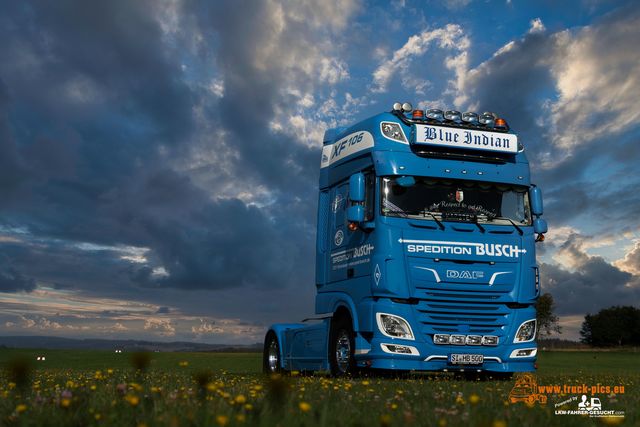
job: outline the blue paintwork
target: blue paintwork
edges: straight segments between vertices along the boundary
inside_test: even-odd
[[[384,369],[421,370],[454,370],[466,367],[449,365],[447,358],[450,353],[482,354],[487,358],[483,365],[469,368],[500,372],[532,371],[536,357],[510,360],[509,356],[514,349],[537,347],[535,342],[513,344],[514,335],[521,322],[535,318],[534,304],[540,294],[535,283],[536,264],[533,226],[522,226],[522,237],[513,226],[484,224],[484,234],[472,223],[446,222],[444,231],[433,221],[384,216],[380,214],[379,177],[401,175],[440,177],[531,186],[528,162],[524,150],[512,155],[506,163],[500,164],[463,160],[419,157],[412,150],[410,144],[393,141],[381,135],[380,123],[384,121],[399,123],[408,140],[412,138],[412,126],[405,125],[392,113],[382,113],[347,128],[326,131],[324,145],[329,145],[355,132],[366,131],[373,135],[374,145],[320,170],[316,270],[316,314],[332,314],[342,307],[350,313],[356,333],[356,362],[361,366]],[[325,319],[315,324],[272,325],[281,345],[283,368],[287,370],[327,370],[328,338],[331,319]],[[515,257],[499,257],[447,254],[445,262],[433,254],[409,252],[406,240],[446,241],[517,246],[527,251]],[[376,191],[373,217],[360,230],[348,231],[346,218],[350,175],[368,171],[374,177]],[[376,320],[377,311],[402,316],[411,325],[415,340],[405,340],[387,337],[379,330]],[[498,346],[434,345],[432,339],[434,333],[496,335],[500,341]],[[366,252],[367,262],[340,269],[332,268],[332,255],[355,250]],[[417,348],[419,355],[390,354],[383,351],[380,343],[408,345]],[[482,278],[472,280],[448,277],[449,270],[472,270]]]

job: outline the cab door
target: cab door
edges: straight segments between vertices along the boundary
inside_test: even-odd
[[[347,209],[349,205],[348,180],[332,189],[331,198],[331,208],[330,219],[331,225],[328,246],[330,250],[328,266],[328,274],[329,282],[336,282],[371,274],[370,260],[373,254],[372,231],[359,228],[353,231],[349,230],[347,218]],[[365,173],[366,192],[365,211],[366,221],[373,221],[375,193],[375,177],[372,171]]]
[[[348,199],[348,180],[334,187],[331,191],[330,224],[327,248],[330,248],[329,253],[328,274],[329,282],[335,282],[347,279],[347,269],[348,259],[347,248],[349,240],[346,217],[346,211]]]

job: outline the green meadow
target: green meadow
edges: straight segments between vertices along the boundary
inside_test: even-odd
[[[580,396],[573,393],[550,393],[546,404],[511,403],[508,396],[516,380],[469,379],[447,374],[421,374],[397,376],[364,375],[356,378],[333,378],[323,374],[267,377],[261,374],[261,355],[256,353],[157,353],[137,354],[76,350],[34,350],[0,349],[0,426],[350,426],[526,426],[639,425],[640,389],[640,354],[636,352],[609,352],[565,351],[543,352],[539,355],[537,376],[538,385],[624,386],[624,393],[602,392],[591,395],[600,399],[603,410],[625,411],[625,417],[589,417],[585,415],[557,415],[555,404]],[[577,400],[564,405],[560,409],[577,409]],[[37,361],[37,356],[45,356],[45,361]]]

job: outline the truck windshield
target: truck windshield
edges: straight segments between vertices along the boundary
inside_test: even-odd
[[[384,177],[381,181],[381,211],[383,215],[432,220],[498,224],[505,225],[531,225],[531,218],[527,187],[523,186],[483,182],[419,177]]]

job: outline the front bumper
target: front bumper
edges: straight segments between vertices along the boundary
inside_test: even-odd
[[[520,324],[525,321],[535,317],[535,309],[531,307],[513,310],[509,315],[510,323],[498,329],[499,345],[438,345],[433,343],[433,334],[423,332],[430,329],[417,320],[411,305],[394,303],[390,301],[378,301],[373,309],[374,313],[380,311],[401,316],[411,325],[415,340],[395,339],[384,335],[375,327],[373,335],[367,338],[357,335],[355,359],[358,366],[377,369],[400,370],[433,371],[495,372],[502,373],[535,371],[537,348],[535,341],[520,343],[513,343],[513,338]],[[450,354],[481,354],[484,360],[482,364],[451,364]],[[522,349],[532,349],[530,357],[514,357]],[[410,350],[403,353],[389,352],[390,348],[405,347]]]

